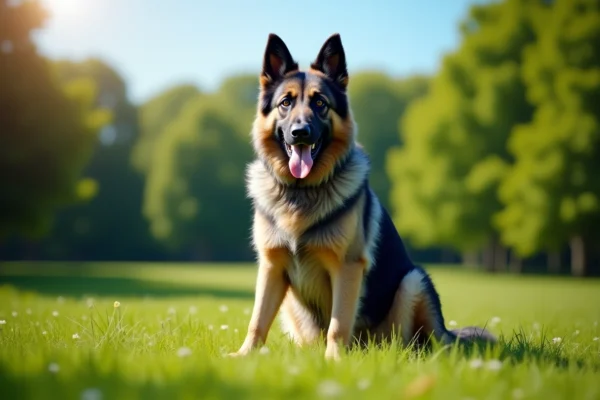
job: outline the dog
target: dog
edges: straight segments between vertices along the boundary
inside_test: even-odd
[[[252,242],[257,256],[258,268],[253,309],[245,339],[239,350],[229,356],[244,356],[265,343],[275,318],[280,313],[283,331],[299,346],[307,346],[326,336],[325,359],[340,360],[343,352],[355,341],[364,343],[365,337],[378,343],[398,336],[404,344],[422,343],[429,337],[444,343],[482,338],[492,342],[496,338],[486,330],[475,327],[452,331],[446,329],[438,294],[427,272],[412,262],[390,217],[369,185],[370,158],[357,140],[357,131],[347,94],[349,80],[345,53],[340,36],[337,32],[326,40],[309,69],[301,71],[283,40],[275,34],[269,34],[259,78],[260,93],[251,135],[255,158],[246,169],[246,187],[253,206]]]

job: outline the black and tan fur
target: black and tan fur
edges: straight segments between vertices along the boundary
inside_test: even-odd
[[[470,338],[482,336],[493,341],[493,336],[486,331],[470,328],[455,332],[446,329],[437,292],[425,271],[411,262],[391,219],[368,185],[369,159],[356,140],[356,130],[346,92],[349,81],[344,50],[338,33],[328,38],[308,70],[301,71],[283,41],[272,33],[267,43],[260,80],[260,96],[252,137],[256,158],[247,169],[247,188],[254,205],[253,242],[259,263],[254,306],[245,341],[234,356],[244,355],[264,343],[277,313],[281,313],[283,330],[299,345],[309,345],[324,335],[327,341],[325,358],[339,359],[343,349],[357,339],[387,340],[398,333],[404,344],[432,337],[443,343],[453,342],[459,337]],[[303,178],[293,177],[289,164],[291,143],[318,144],[310,173]]]

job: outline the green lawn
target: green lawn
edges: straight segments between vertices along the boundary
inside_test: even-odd
[[[391,399],[411,398],[438,399],[600,399],[600,281],[525,276],[487,275],[447,268],[429,268],[440,294],[448,324],[487,324],[494,333],[504,336],[500,346],[483,354],[461,352],[451,348],[420,355],[394,345],[365,351],[352,350],[338,365],[323,360],[324,345],[299,350],[283,337],[275,324],[266,348],[242,359],[226,359],[223,354],[237,350],[244,337],[252,303],[255,269],[246,265],[154,264],[69,264],[13,263],[0,265],[0,399],[36,398],[77,399],[196,399],[223,398],[290,399],[294,398]]]

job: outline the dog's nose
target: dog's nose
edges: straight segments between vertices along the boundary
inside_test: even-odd
[[[310,126],[307,124],[294,124],[291,128],[291,136],[295,139],[301,140],[309,137],[311,132],[310,131]]]

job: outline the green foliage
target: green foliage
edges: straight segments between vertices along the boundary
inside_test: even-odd
[[[162,93],[140,106],[139,110],[140,136],[136,141],[132,157],[132,162],[136,169],[146,174],[152,166],[152,161],[153,147],[161,132],[165,130],[167,125],[176,119],[182,108],[191,100],[199,96],[200,92],[194,85],[178,85]]]
[[[250,257],[248,237],[251,213],[250,204],[245,195],[245,167],[252,157],[249,134],[257,96],[257,77],[236,77],[225,82],[217,93],[199,97],[188,102],[173,121],[168,124],[157,136],[152,155],[153,165],[147,177],[144,213],[151,223],[152,234],[170,247],[201,259],[225,259]]]
[[[512,159],[506,150],[506,143],[514,125],[529,120],[532,110],[525,96],[525,88],[520,73],[522,49],[534,39],[528,20],[528,6],[522,1],[510,0],[504,2],[473,6],[468,17],[462,25],[463,39],[459,48],[444,58],[440,71],[433,79],[430,92],[423,98],[412,103],[401,122],[400,129],[404,146],[390,151],[387,168],[392,184],[392,198],[394,220],[400,230],[417,246],[445,245],[464,251],[477,250],[487,245],[496,235],[492,217],[503,207],[497,197],[497,188]]]
[[[386,155],[390,148],[401,145],[400,138],[398,134],[398,121],[404,113],[409,103],[421,97],[426,93],[428,85],[428,78],[417,76],[405,79],[395,79],[381,72],[365,71],[352,75],[348,91],[354,118],[358,126],[358,139],[368,153],[371,159],[371,167],[370,184],[381,200],[385,207],[389,209],[390,182],[385,169]]]
[[[38,55],[30,36],[32,31],[40,27],[45,20],[45,13],[36,2],[23,2],[12,6],[3,0],[0,4],[0,41],[3,45],[3,50],[0,54],[0,73],[3,88],[0,92],[0,105],[2,125],[0,135],[0,238],[15,235],[30,237],[39,237],[48,232],[52,225],[54,215],[59,208],[78,201],[78,182],[90,157],[99,127],[109,121],[110,114],[96,108],[93,101],[97,90],[93,82],[88,79],[74,80],[65,85],[59,80],[46,60]]]
[[[113,399],[135,398],[154,399],[208,398],[221,399],[311,399],[323,398],[356,399],[515,399],[592,399],[600,397],[598,377],[600,343],[597,323],[600,282],[532,277],[489,276],[442,269],[430,269],[434,280],[438,284],[448,321],[455,321],[458,326],[486,323],[494,333],[504,335],[499,349],[472,354],[452,349],[421,352],[395,345],[351,349],[341,363],[325,363],[323,342],[298,348],[281,334],[278,322],[274,323],[265,349],[236,360],[223,355],[236,350],[244,338],[250,317],[256,270],[252,265],[103,263],[48,264],[18,263],[3,265],[0,276],[0,360],[0,385],[4,399],[36,399],[48,397],[70,399],[94,398]]]
[[[52,258],[85,257],[96,259],[141,259],[157,253],[151,249],[156,246],[151,237],[148,226],[141,212],[143,196],[143,176],[135,171],[130,161],[132,149],[139,132],[137,109],[127,98],[126,84],[114,69],[98,59],[89,59],[81,62],[59,61],[54,63],[54,67],[61,80],[67,84],[80,79],[86,79],[94,81],[98,90],[93,100],[98,106],[110,110],[113,116],[110,124],[104,125],[96,142],[93,156],[85,170],[87,178],[77,189],[90,200],[60,212],[55,228],[44,242],[43,251]]]
[[[533,119],[528,123],[517,126],[509,143],[509,150],[515,158],[515,164],[500,187],[500,197],[507,207],[497,215],[497,223],[502,233],[502,239],[524,257],[545,249],[560,250],[568,240],[580,235],[591,245],[598,237],[600,182],[600,43],[600,4],[596,1],[557,1],[551,6],[537,5],[532,23],[539,40],[527,47],[524,54],[523,76],[527,86],[527,97],[537,107]]]

